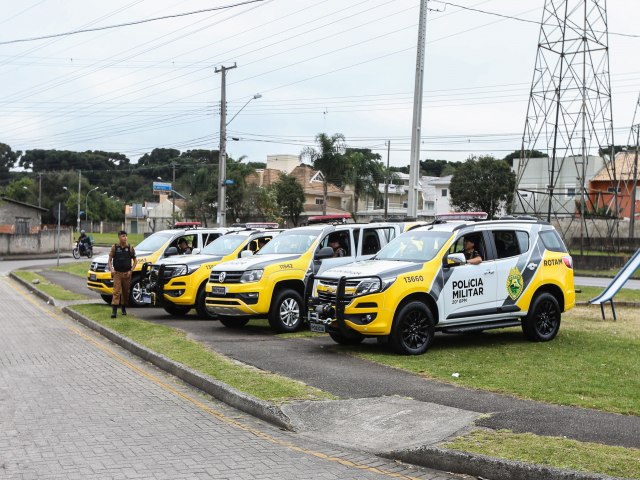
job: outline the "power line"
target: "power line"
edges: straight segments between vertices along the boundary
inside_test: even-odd
[[[134,21],[112,25],[87,29],[81,29],[73,31],[36,37],[32,37],[5,41],[0,41],[0,45],[35,41],[39,40],[70,36],[78,34],[105,30],[142,24],[162,20],[187,16],[214,11],[227,9],[263,1],[265,0],[249,0],[239,3],[194,11],[181,13],[159,17]]]

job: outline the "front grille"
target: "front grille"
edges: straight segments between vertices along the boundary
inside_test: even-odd
[[[107,270],[107,263],[93,262],[92,262],[90,266],[90,271],[95,272],[106,272]]]
[[[212,283],[240,283],[240,279],[244,272],[230,271],[223,272],[217,271],[212,271],[208,280]],[[224,281],[221,281],[220,277],[224,272]]]
[[[337,280],[320,280],[318,286],[329,287],[330,291],[318,289],[317,293],[319,302],[324,303],[335,303],[336,299],[336,293],[338,282]],[[345,287],[345,300],[351,299],[353,295],[346,292],[350,291],[355,291],[355,289],[360,282],[359,280],[347,280]]]

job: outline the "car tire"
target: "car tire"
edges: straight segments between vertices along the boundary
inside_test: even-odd
[[[102,299],[102,300],[108,304],[111,304],[112,302],[113,296],[111,295],[102,294],[100,295]]]
[[[205,319],[216,319],[217,315],[211,313],[207,310],[206,305],[206,281],[200,287],[197,294],[196,299],[195,307],[199,317]]]
[[[366,337],[358,332],[352,331],[347,333],[335,332],[329,332],[329,336],[333,339],[333,341],[341,345],[355,345],[360,344],[364,339]]]
[[[164,302],[163,309],[168,313],[174,316],[183,316],[187,314],[191,309],[191,307],[187,306],[176,305],[168,302]]]
[[[552,340],[557,334],[559,330],[561,321],[561,311],[557,298],[550,293],[544,292],[534,297],[527,315],[522,322],[522,330],[527,339],[537,342],[543,342]]]
[[[227,317],[218,316],[218,319],[223,326],[230,328],[234,328],[238,329],[244,327],[248,323],[249,319],[245,318]]]
[[[284,289],[277,294],[273,303],[272,303],[268,318],[271,328],[280,333],[289,333],[294,332],[300,329],[303,323],[303,301],[301,296],[297,291],[290,289]]]
[[[142,302],[143,289],[140,275],[132,278],[130,287],[129,302],[129,306],[134,307],[142,307],[148,304]]]
[[[409,355],[416,355],[423,354],[429,348],[433,341],[435,333],[434,320],[432,312],[423,302],[417,301],[410,301],[400,308],[395,317],[390,337],[389,338],[391,347],[398,353]]]

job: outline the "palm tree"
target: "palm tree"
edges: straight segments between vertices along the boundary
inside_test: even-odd
[[[330,182],[341,186],[348,170],[347,162],[343,155],[345,148],[345,139],[344,135],[337,133],[330,137],[324,133],[319,133],[315,139],[318,146],[317,150],[312,147],[307,147],[303,149],[300,156],[301,161],[307,158],[312,162],[313,169],[321,171],[323,178],[323,209],[322,214],[326,215],[327,196],[328,184]]]
[[[385,169],[380,159],[380,155],[372,152],[370,149],[355,149],[347,148],[345,154],[350,166],[346,182],[354,187],[354,210],[357,210],[359,200],[362,195],[370,196],[377,200],[381,195],[378,185],[384,181],[385,175]],[[356,212],[354,211],[354,219]]]

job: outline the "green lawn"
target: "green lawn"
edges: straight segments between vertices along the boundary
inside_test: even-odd
[[[610,476],[625,478],[640,478],[640,450],[571,440],[565,438],[551,437],[546,437],[530,434],[515,434],[506,430],[497,431],[477,430],[471,433],[447,442],[441,446],[446,448],[485,455],[505,459],[592,473],[598,473]]]
[[[72,262],[61,265],[60,266],[51,268],[50,270],[61,271],[86,279],[87,277],[87,272],[89,269],[91,261],[80,261],[76,262]]]
[[[113,245],[118,242],[118,236],[117,232],[113,233],[93,233],[89,235],[93,238],[94,245],[107,246]],[[129,233],[128,236],[128,242],[134,246],[140,243],[144,238],[143,234],[139,234]]]
[[[598,296],[606,288],[602,287],[577,286],[576,288],[580,289],[581,293],[576,293],[576,302],[585,302]],[[640,302],[640,290],[636,289],[630,289],[622,288],[614,297],[614,304],[616,301],[635,302]]]
[[[55,284],[50,283],[47,279],[36,273],[31,271],[21,270],[15,270],[13,273],[20,278],[36,286],[38,289],[57,300],[63,301],[78,300],[86,299],[87,297],[67,290]],[[39,283],[34,284],[34,280]]]

